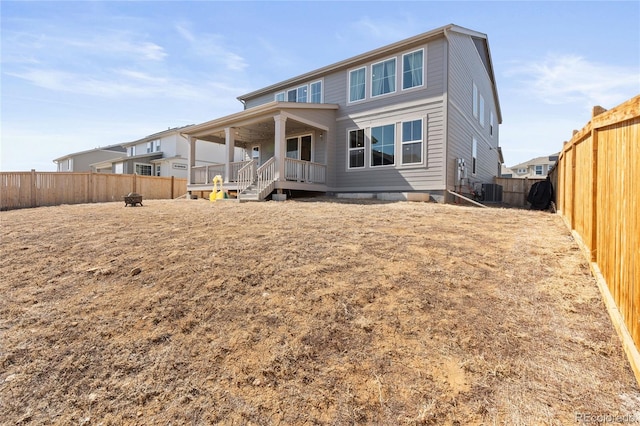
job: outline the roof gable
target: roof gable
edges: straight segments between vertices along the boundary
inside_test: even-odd
[[[445,36],[446,31],[453,31],[465,34],[481,39],[486,39],[486,35],[481,33],[451,24],[444,26],[379,48],[378,48],[344,60],[274,84],[257,90],[238,97],[241,102],[264,94],[273,91],[277,91],[297,84],[306,81],[320,78],[330,73],[345,69],[351,68],[361,63],[369,62],[375,58],[385,56],[391,53],[410,48],[424,43],[430,40]],[[493,77],[493,73],[489,74]]]

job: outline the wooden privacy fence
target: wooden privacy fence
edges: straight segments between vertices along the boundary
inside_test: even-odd
[[[546,180],[546,178],[526,178],[522,179],[518,178],[500,178],[496,177],[493,182],[503,187],[502,194],[502,204],[514,207],[525,207],[529,204],[526,199],[531,187],[534,183]]]
[[[86,173],[38,172],[33,170],[29,172],[0,172],[0,210],[5,210],[66,204],[71,204],[122,201],[124,196],[131,192],[139,193],[146,199],[172,199],[186,194],[186,180],[172,177],[160,177],[116,174]]]
[[[552,178],[557,184],[557,209],[587,254],[613,321],[619,333],[637,379],[640,384],[640,245],[640,95],[608,111],[595,106],[592,119],[582,130],[575,132],[571,140],[564,145]]]

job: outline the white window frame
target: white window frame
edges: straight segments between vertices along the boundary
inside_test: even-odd
[[[536,176],[540,176],[544,174],[544,169],[543,165],[534,165],[534,173]],[[539,174],[538,172],[539,169]]]
[[[424,136],[425,132],[424,125],[424,120],[421,118],[417,119],[404,121],[400,123],[400,165],[405,166],[413,166],[423,164],[424,160]],[[420,135],[419,139],[404,141],[404,123],[410,123],[417,122],[417,121],[421,123]],[[420,161],[416,162],[406,163],[404,161],[404,145],[413,145],[415,144],[420,144]]]
[[[122,162],[118,162],[114,164],[114,173],[117,174],[124,174],[124,163]]]
[[[368,67],[365,66],[354,69],[348,71],[348,82],[347,93],[348,103],[355,103],[364,101],[367,97],[367,68]],[[353,73],[357,72],[362,70],[364,73],[363,84],[364,90],[362,98],[354,99],[351,98],[352,80]]]
[[[484,98],[480,93],[479,98],[479,122],[480,124],[484,129],[485,125],[485,103]]]
[[[154,141],[154,149],[153,147],[154,152],[160,152],[161,150],[161,141],[162,140],[158,139]]]
[[[309,89],[308,85],[302,85],[297,88],[297,98],[296,102],[304,103],[308,103],[309,95]],[[299,100],[303,98],[303,97],[301,93],[305,94],[304,95],[304,101]]]
[[[284,102],[285,100],[285,93],[283,90],[282,92],[276,93],[274,97],[274,100],[280,102]]]
[[[153,176],[153,167],[151,164],[143,163],[134,163],[134,168],[135,174],[142,176]],[[139,173],[138,170],[139,166],[140,168],[144,167],[146,169],[148,166],[149,170],[149,174],[147,174]]]
[[[127,147],[127,156],[131,157],[135,156],[135,145]]]
[[[370,84],[371,96],[373,98],[390,95],[397,92],[398,84],[398,62],[397,57],[393,57],[371,64],[371,76],[369,80]],[[373,70],[375,66],[383,64],[383,69],[386,69],[386,63],[391,61],[395,62],[394,63],[393,90],[386,92],[378,94],[374,94],[374,74]]]
[[[474,81],[473,86],[473,92],[472,99],[473,107],[472,105],[473,111],[473,117],[478,118],[478,89]]]
[[[154,176],[161,176],[161,164],[155,164],[154,167]]]
[[[392,123],[373,126],[369,127],[369,157],[369,166],[372,168],[391,167],[395,167],[397,163],[396,161],[397,153],[397,123]],[[394,146],[393,154],[394,162],[390,164],[384,164],[374,165],[373,156],[373,128],[379,128],[386,127],[389,126],[393,126],[393,148]],[[383,146],[385,146],[384,141],[383,142]]]
[[[297,102],[297,88],[292,88],[294,89],[288,89],[286,92],[286,101],[289,102]],[[295,99],[291,100],[291,96],[292,92],[295,97]]]
[[[414,51],[406,53],[402,55],[402,75],[401,82],[402,80],[401,90],[410,90],[421,87],[425,86],[425,50],[423,47],[422,49],[418,49]],[[418,52],[422,52],[421,76],[421,84],[412,86],[405,88],[405,70],[404,66],[405,62],[405,57],[416,53]]]
[[[356,128],[352,129],[347,129],[347,170],[361,170],[367,168],[367,134],[366,129]],[[362,150],[363,160],[362,166],[356,166],[352,167],[350,162],[351,156],[351,151],[359,151]],[[363,142],[363,147],[351,147],[351,132],[362,132]]]
[[[309,102],[312,103],[323,103],[323,82],[322,80],[318,80],[309,84]],[[318,102],[314,102],[314,94],[313,89],[314,85],[319,85],[320,89],[319,92],[319,98]]]

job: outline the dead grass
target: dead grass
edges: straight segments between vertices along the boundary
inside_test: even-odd
[[[124,208],[121,203],[52,207],[0,213],[2,224],[2,255],[0,261],[0,418],[4,424],[389,424],[576,424],[576,413],[640,415],[640,393],[581,253],[558,217],[546,213],[414,203],[362,203],[319,200],[243,204],[196,201],[144,201],[145,207]]]

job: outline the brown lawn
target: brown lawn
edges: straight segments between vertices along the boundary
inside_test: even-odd
[[[144,201],[144,207],[125,208],[123,203],[65,206],[1,212],[0,312],[0,424],[252,424],[256,425],[441,424],[576,424],[577,415],[640,415],[640,392],[581,252],[558,216],[538,212],[417,203],[344,202],[323,198],[283,202],[246,203],[194,201]]]

